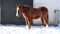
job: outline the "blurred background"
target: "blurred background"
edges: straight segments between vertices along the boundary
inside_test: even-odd
[[[0,0],[0,23],[3,24],[10,24],[21,25],[25,25],[25,23],[24,19],[22,15],[20,17],[16,17],[16,4],[25,5],[29,5],[34,8],[36,8],[40,6],[44,6],[48,8],[49,18],[49,25],[58,25],[60,22],[60,0],[37,0],[39,1],[35,0]],[[41,24],[41,20],[37,19],[33,19],[33,25],[40,25]]]
[[[16,4],[25,5],[31,5],[29,6],[33,7],[33,0],[1,0],[1,24],[12,24],[21,25],[25,25],[25,22],[23,16],[22,18],[22,14],[20,17],[16,17]]]
[[[0,1],[0,25],[1,23],[1,0]]]

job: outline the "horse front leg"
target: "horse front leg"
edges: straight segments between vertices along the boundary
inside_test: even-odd
[[[28,23],[28,19],[26,17],[25,20],[26,26]]]
[[[31,24],[30,19],[26,18],[25,17],[26,27],[26,28],[30,29],[31,28]]]
[[[28,25],[28,18],[25,18],[26,28],[30,27]]]
[[[31,27],[31,19],[28,19],[28,29],[32,28]]]

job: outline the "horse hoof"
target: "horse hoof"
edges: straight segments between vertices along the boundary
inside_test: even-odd
[[[48,28],[48,25],[46,25],[46,28]]]
[[[26,29],[30,30],[30,29],[28,25],[26,25]]]

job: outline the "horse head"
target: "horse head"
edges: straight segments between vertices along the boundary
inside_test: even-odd
[[[22,5],[16,4],[16,15],[18,18],[21,12],[21,6]]]

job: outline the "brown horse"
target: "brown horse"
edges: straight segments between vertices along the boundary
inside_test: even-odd
[[[31,26],[31,20],[34,19],[41,18],[42,23],[43,27],[44,25],[48,26],[48,9],[47,8],[42,6],[42,7],[37,8],[33,8],[27,5],[22,6],[18,4],[17,3],[16,8],[17,12],[16,10],[16,15],[18,18],[20,14],[22,14],[26,22],[26,24],[30,30]]]

